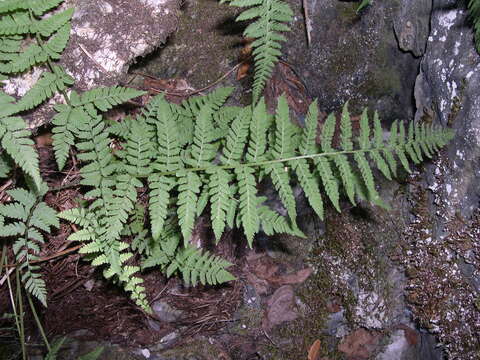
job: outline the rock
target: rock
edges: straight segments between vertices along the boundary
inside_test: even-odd
[[[159,1],[153,0],[120,2],[113,0],[67,0],[59,10],[74,6],[75,12],[72,21],[72,29],[69,43],[63,54],[60,62],[66,70],[76,81],[74,88],[80,90],[87,90],[94,87],[115,85],[124,80],[128,69],[137,57],[144,56],[165,42],[167,38],[176,28],[180,0],[171,0]],[[38,79],[43,70],[37,68],[33,73],[28,73],[7,81],[4,90],[9,94],[19,96],[23,95]],[[43,106],[37,110],[30,120],[30,127],[36,127],[50,120],[52,113],[50,106]]]
[[[428,42],[427,51],[421,63],[421,70],[415,85],[415,96],[417,107],[416,120],[433,118],[444,126],[450,125],[455,129],[456,135],[448,147],[449,166],[439,169],[444,180],[443,189],[438,189],[441,193],[439,202],[445,201],[449,204],[446,215],[452,216],[457,211],[465,218],[469,218],[478,205],[480,197],[480,188],[478,184],[478,176],[480,172],[480,105],[478,98],[480,79],[480,58],[473,46],[472,30],[467,26],[467,11],[458,8],[444,9],[448,2],[444,1],[442,6],[442,1],[432,15],[432,29]]]
[[[298,315],[294,307],[295,305],[295,297],[293,287],[289,285],[284,285],[276,290],[273,294],[268,300],[265,320],[263,324],[264,329],[270,329],[277,325],[287,321],[291,321],[296,319]]]
[[[344,338],[338,346],[338,350],[346,355],[347,359],[369,359],[377,344],[380,338],[379,333],[371,332],[361,328],[361,329],[356,330]]]
[[[166,302],[162,301],[155,301],[152,305],[152,309],[158,320],[169,323],[177,321],[181,318],[184,313],[183,311],[175,309]]]
[[[163,350],[173,345],[179,337],[181,333],[177,330],[176,330],[162,337],[158,343],[150,347],[150,351],[155,352]]]
[[[359,2],[331,0],[320,1],[316,0],[305,0],[309,8],[313,29],[311,46],[307,48],[302,5],[301,1],[289,0],[290,5],[294,11],[295,18],[291,33],[287,33],[288,41],[283,47],[283,55],[286,61],[292,65],[305,84],[311,97],[319,99],[320,108],[327,112],[338,110],[347,100],[351,100],[351,106],[354,113],[359,113],[362,107],[368,106],[378,110],[382,118],[388,123],[396,119],[405,119],[412,118],[415,110],[412,93],[419,62],[411,53],[406,53],[400,50],[393,29],[395,18],[412,24],[412,31],[425,37],[424,25],[428,25],[429,13],[425,11],[426,5],[412,6],[413,1],[377,1],[360,14],[355,13]],[[413,17],[415,9],[422,11]],[[415,48],[420,47],[420,39],[418,44],[413,44]],[[417,1],[424,4],[429,1]]]
[[[425,179],[430,191],[426,206],[427,216],[417,216],[417,232],[412,239],[417,244],[410,260],[419,271],[412,279],[410,286],[415,285],[412,301],[419,300],[419,304],[413,309],[415,315],[434,332],[445,346],[445,350],[451,358],[466,359],[475,358],[480,344],[479,338],[472,335],[479,332],[480,312],[476,305],[476,288],[480,281],[478,274],[480,267],[479,257],[480,243],[478,232],[480,220],[478,207],[480,198],[480,103],[477,98],[480,91],[480,57],[474,47],[472,30],[469,24],[467,11],[452,0],[436,1],[432,14],[430,35],[415,86],[415,98],[417,106],[415,120],[450,126],[455,130],[455,136],[445,152],[428,167]],[[423,294],[442,294],[433,299]],[[428,311],[430,305],[434,305],[435,311]],[[425,235],[419,236],[422,231]]]
[[[430,14],[432,10],[432,0],[403,0],[395,17],[394,18],[394,28],[397,38],[399,46],[403,51],[411,52],[414,56],[418,57],[424,55],[430,28]]]

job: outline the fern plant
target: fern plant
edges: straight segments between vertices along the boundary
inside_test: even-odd
[[[262,93],[265,85],[273,70],[273,69],[281,54],[281,45],[286,39],[281,33],[291,31],[287,24],[293,20],[293,13],[288,4],[280,0],[221,0],[221,3],[229,1],[231,6],[240,7],[250,7],[236,18],[236,21],[255,20],[248,25],[244,32],[244,37],[255,39],[251,44],[253,49],[252,53],[255,63],[255,73],[253,87],[253,104],[256,104]]]
[[[45,306],[47,305],[47,293],[44,281],[39,273],[39,266],[35,265],[36,255],[40,250],[40,245],[44,243],[44,237],[42,232],[50,232],[52,227],[59,228],[59,221],[54,210],[40,200],[47,190],[44,186],[42,193],[37,193],[19,188],[8,190],[7,194],[11,197],[13,201],[9,203],[0,205],[0,234],[5,237],[16,237],[13,246],[13,251],[18,262],[20,262],[19,271],[23,271],[22,278],[26,290],[34,296]]]
[[[361,114],[359,138],[354,140],[350,115],[346,103],[341,116],[339,147],[333,146],[336,120],[332,113],[322,127],[321,144],[317,145],[318,108],[316,102],[311,103],[304,130],[293,124],[289,117],[289,110],[285,97],[279,97],[276,115],[272,118],[267,112],[264,100],[260,99],[255,107],[236,108],[223,105],[232,89],[221,88],[208,95],[191,98],[180,105],[170,104],[160,95],[152,99],[141,115],[121,122],[108,123],[97,113],[110,107],[96,107],[89,95],[72,93],[69,105],[61,105],[54,130],[58,144],[76,144],[79,160],[83,162],[81,184],[92,188],[85,196],[91,200],[89,207],[68,210],[58,216],[80,226],[81,230],[71,235],[70,240],[87,242],[80,252],[91,255],[93,265],[105,265],[105,276],[117,278],[140,306],[149,311],[141,279],[136,272],[157,265],[169,276],[178,271],[187,283],[215,284],[235,279],[227,270],[230,263],[194,247],[190,242],[196,220],[202,214],[210,218],[215,237],[218,242],[227,228],[241,227],[251,247],[255,236],[262,229],[266,234],[285,233],[303,236],[296,223],[296,202],[291,185],[297,184],[301,187],[314,211],[323,219],[324,201],[321,195],[322,188],[336,209],[340,211],[339,201],[342,187],[351,203],[355,203],[357,196],[378,204],[383,204],[376,190],[372,167],[377,167],[387,178],[396,173],[397,161],[409,172],[408,157],[417,164],[425,157],[430,157],[451,138],[451,132],[430,126],[410,123],[407,130],[403,122],[393,124],[388,141],[384,141],[379,116],[375,113],[371,124],[366,110]],[[270,179],[288,215],[283,216],[266,205],[266,198],[256,191],[260,178]],[[137,192],[146,188],[149,195],[149,206],[139,206]],[[143,259],[140,267],[132,263],[133,251],[140,253]],[[115,137],[122,150],[113,150],[109,145]],[[124,241],[128,235],[136,236],[131,244]],[[123,94],[138,95],[132,89]]]
[[[22,169],[28,182],[32,182],[31,190],[13,189],[8,192],[13,199],[13,203],[0,205],[1,219],[0,237],[15,237],[13,249],[22,272],[22,279],[26,290],[46,305],[46,292],[45,285],[38,272],[39,268],[33,262],[39,250],[39,244],[44,242],[43,234],[38,230],[48,232],[51,227],[58,227],[58,222],[55,212],[39,199],[48,191],[40,175],[38,155],[34,148],[30,132],[22,114],[33,109],[73,83],[73,79],[59,66],[55,64],[68,42],[70,30],[70,20],[73,14],[73,8],[47,16],[43,16],[50,10],[58,6],[62,1],[57,0],[29,1],[17,1],[8,0],[0,2],[0,79],[4,80],[31,70],[38,66],[44,66],[47,70],[42,73],[36,83],[18,100],[0,91],[0,142],[2,153],[0,160],[0,177],[8,177],[16,165]]]

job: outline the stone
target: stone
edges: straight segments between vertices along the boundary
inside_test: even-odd
[[[60,63],[75,80],[74,90],[87,90],[100,86],[112,86],[126,80],[126,74],[129,67],[138,57],[146,55],[165,42],[167,38],[175,29],[177,24],[180,1],[176,0],[157,1],[153,0],[120,2],[115,0],[66,0],[57,11],[70,7],[76,8],[72,21],[72,28],[69,43],[63,53]],[[11,95],[22,96],[39,78],[43,69],[36,68],[33,72],[20,75],[5,82],[4,91]],[[30,127],[37,127],[49,121],[53,112],[49,104],[39,107],[28,120]]]
[[[164,301],[155,301],[152,305],[152,309],[158,320],[164,322],[171,323],[177,321],[181,318],[184,313],[183,311],[174,308]]]
[[[359,2],[331,0],[306,0],[309,10],[313,29],[311,46],[307,47],[302,5],[300,1],[288,0],[294,12],[295,19],[291,27],[292,31],[285,35],[289,38],[282,50],[285,61],[291,64],[305,84],[311,98],[318,98],[320,109],[327,112],[339,110],[346,101],[350,101],[351,110],[358,115],[365,106],[378,110],[381,117],[387,124],[397,119],[408,119],[413,117],[415,110],[412,93],[419,62],[412,54],[400,50],[393,29],[395,19],[399,18],[412,22],[412,31],[425,33],[424,24],[428,26],[429,16],[424,10],[415,18],[407,18],[401,14],[410,14],[414,11],[409,1],[377,1],[359,14],[355,13]]]
[[[430,14],[432,10],[432,0],[403,0],[396,16],[394,18],[394,28],[400,49],[404,51],[410,52],[417,57],[424,55],[430,28]]]

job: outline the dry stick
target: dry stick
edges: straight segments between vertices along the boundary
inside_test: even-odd
[[[30,263],[38,263],[47,261],[70,253],[74,252],[82,247],[84,245],[78,245],[63,251],[49,255],[45,257],[39,258],[35,260],[30,261]],[[3,266],[7,267],[14,268],[20,265],[22,263],[15,263],[13,264],[6,264]],[[0,286],[3,284],[4,280],[2,279],[0,282]]]
[[[167,95],[184,97],[188,97],[202,92],[216,85],[222,81],[232,73],[239,68],[239,66],[243,64],[244,62],[248,61],[248,59],[239,63],[211,84],[204,87],[200,89],[185,93],[171,92],[167,90],[153,89],[155,88],[149,89],[155,92],[161,93],[165,93]],[[144,73],[138,72],[133,72],[132,74],[150,78],[153,79],[158,80],[158,79],[150,75]]]

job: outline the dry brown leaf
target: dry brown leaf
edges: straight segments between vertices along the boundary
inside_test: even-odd
[[[273,295],[268,299],[267,306],[266,317],[264,318],[263,325],[264,330],[270,330],[274,326],[279,324],[283,322],[295,320],[298,315],[295,308],[295,297],[293,289],[290,285],[284,285],[275,291]]]
[[[245,62],[240,65],[237,72],[236,80],[238,81],[242,79],[248,75],[248,72],[250,68],[250,64],[249,62]]]
[[[294,273],[285,275],[275,276],[274,276],[267,278],[267,280],[273,283],[282,284],[296,284],[304,282],[310,275],[311,274],[313,270],[310,268],[305,268]]]
[[[308,352],[308,360],[319,360],[320,355],[320,351],[321,343],[319,339],[317,339],[311,346]]]
[[[338,346],[338,351],[345,353],[347,359],[369,359],[375,347],[379,340],[380,336],[378,333],[361,328],[356,330],[345,337]]]

